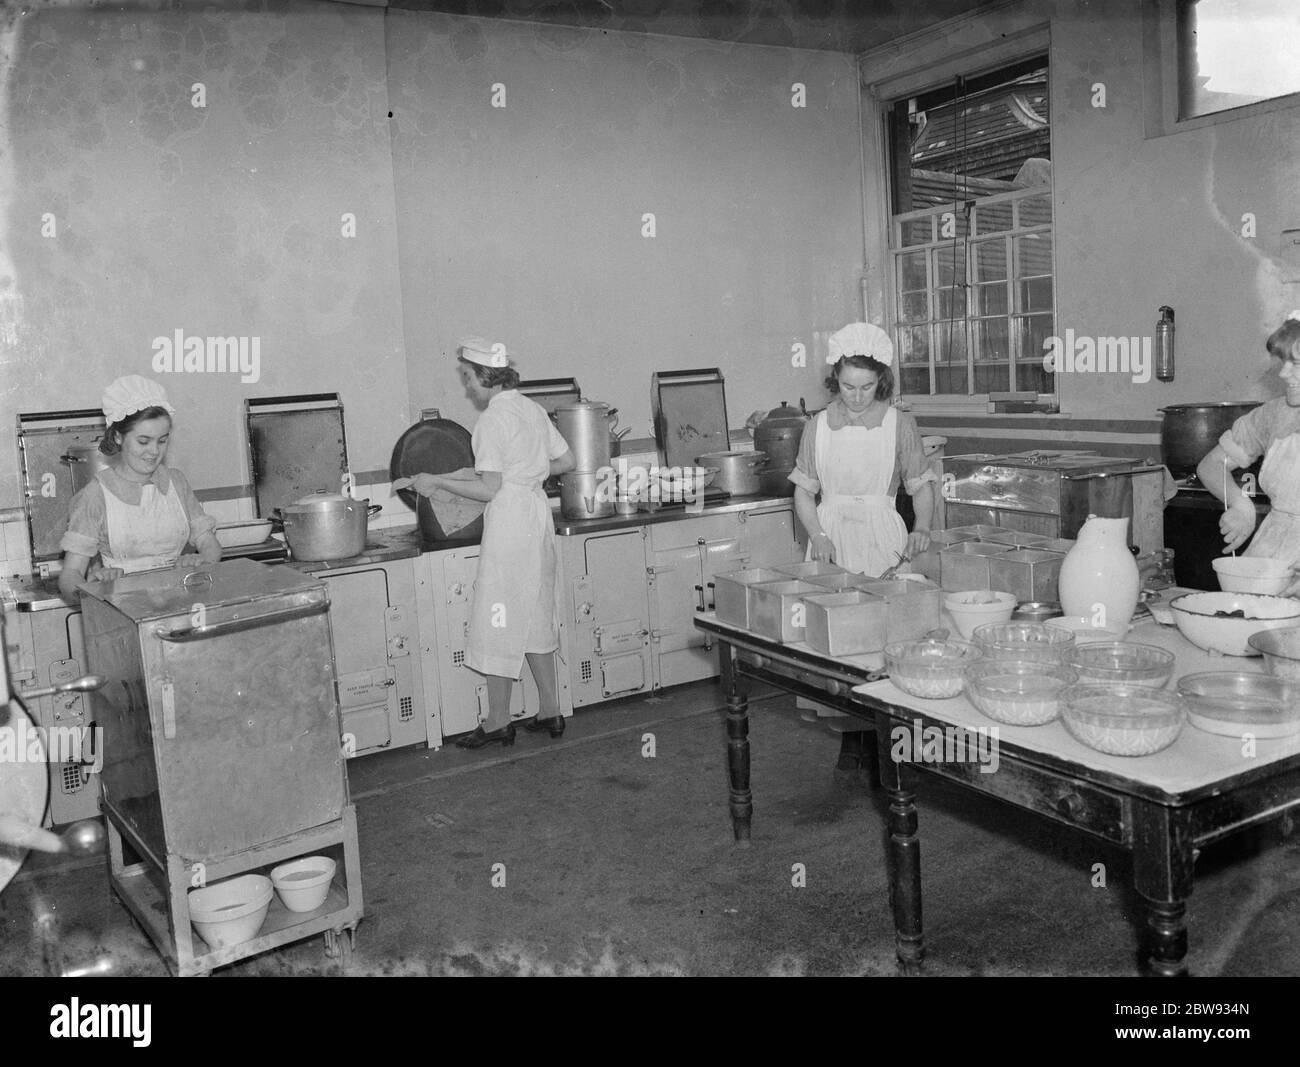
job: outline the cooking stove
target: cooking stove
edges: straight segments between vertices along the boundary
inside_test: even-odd
[[[1214,590],[1218,588],[1218,579],[1212,568],[1212,561],[1223,554],[1223,540],[1218,526],[1223,504],[1193,474],[1176,480],[1176,495],[1165,503],[1164,544],[1174,552],[1175,582],[1186,588]],[[1258,523],[1271,508],[1268,496],[1256,490],[1250,497],[1255,506]],[[1234,476],[1239,485],[1243,479],[1243,472],[1237,471]],[[1243,551],[1251,542],[1247,541],[1238,551]]]

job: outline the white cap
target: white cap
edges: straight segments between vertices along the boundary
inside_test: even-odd
[[[509,366],[509,356],[505,346],[499,343],[492,344],[480,337],[475,336],[465,338],[459,343],[461,357],[470,362],[487,367],[498,368]]]
[[[863,322],[849,324],[831,335],[829,339],[829,350],[826,358],[828,363],[835,363],[843,356],[861,355],[873,358],[887,366],[892,365],[894,356],[893,344],[886,332],[877,326]]]
[[[106,420],[110,426],[132,414],[150,407],[160,407],[174,415],[175,410],[168,400],[165,391],[157,382],[139,375],[128,375],[114,380],[104,391],[101,404]]]
[[[1293,320],[1300,321],[1300,309],[1296,309],[1288,313],[1285,321],[1291,321]]]

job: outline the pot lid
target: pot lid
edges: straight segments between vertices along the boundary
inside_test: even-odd
[[[769,411],[759,428],[765,427],[774,423],[793,422],[801,425],[806,421],[807,417],[801,410],[782,401],[780,406]]]
[[[601,409],[609,410],[609,405],[603,402],[584,399],[568,401],[556,406],[554,410],[557,413],[564,411],[579,411]]]
[[[407,429],[395,444],[390,463],[390,478],[409,477],[419,473],[445,474],[474,465],[471,434],[454,420],[440,418],[424,420]],[[426,540],[443,540],[447,537],[428,499],[409,489],[402,489],[396,493],[405,504],[416,512],[422,533]],[[472,525],[456,532],[456,537],[478,537],[482,527]]]
[[[369,500],[359,500],[336,493],[319,492],[305,496],[283,510],[287,513],[296,513],[322,511],[342,511],[349,510],[351,505],[357,505],[364,508],[368,506]]]

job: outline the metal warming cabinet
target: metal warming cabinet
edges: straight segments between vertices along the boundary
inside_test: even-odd
[[[274,568],[247,560],[231,560],[188,572],[172,568],[125,576],[82,600],[88,667],[106,681],[93,700],[103,735],[102,805],[109,831],[111,884],[178,974],[198,974],[289,942],[325,932],[327,953],[346,955],[363,910],[354,808],[349,803],[333,674],[327,592],[323,583],[288,568]],[[190,929],[189,889],[319,852],[335,857],[338,870],[324,905],[309,913],[290,912],[275,897],[260,931],[250,941],[209,951]]]

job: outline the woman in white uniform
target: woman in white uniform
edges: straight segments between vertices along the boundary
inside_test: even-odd
[[[1274,558],[1300,570],[1300,364],[1300,310],[1295,310],[1265,342],[1268,353],[1281,361],[1279,374],[1286,388],[1285,395],[1267,402],[1240,417],[1199,464],[1196,472],[1205,488],[1228,505],[1219,522],[1227,551],[1235,551],[1255,532],[1256,516],[1254,505],[1230,475],[1231,470],[1247,467],[1263,455],[1258,487],[1270,498],[1271,509],[1244,555]],[[1287,595],[1300,594],[1300,579],[1287,590]]]
[[[431,497],[440,491],[487,503],[471,610],[466,665],[487,677],[489,708],[487,720],[456,744],[476,749],[492,743],[514,744],[516,727],[510,721],[511,692],[526,657],[538,689],[542,708],[524,728],[560,737],[565,729],[559,707],[555,652],[558,648],[558,550],[551,507],[541,485],[548,476],[573,470],[574,460],[565,441],[540,405],[516,391],[519,379],[501,347],[471,337],[461,344],[459,373],[468,395],[483,412],[473,431],[474,471],[444,475],[418,474],[408,482],[418,492]]]
[[[874,576],[897,564],[901,555],[913,555],[928,548],[937,478],[925,461],[919,430],[912,415],[894,407],[893,346],[886,332],[868,323],[854,323],[831,335],[828,361],[835,365],[825,384],[835,398],[804,430],[795,468],[788,477],[795,485],[795,511],[809,536],[808,559],[837,563],[848,570]],[[912,498],[915,514],[914,530],[909,535],[894,503],[900,480]]]
[[[215,536],[215,521],[204,512],[183,474],[165,465],[174,412],[161,385],[134,374],[117,379],[105,389],[102,405],[108,427],[99,445],[100,452],[112,457],[109,467],[98,472],[94,480],[78,492],[71,501],[68,528],[60,543],[65,554],[58,587],[65,598],[74,599],[87,583],[174,564],[184,567],[219,561],[222,552]],[[185,545],[191,544],[198,551],[185,555]]]

